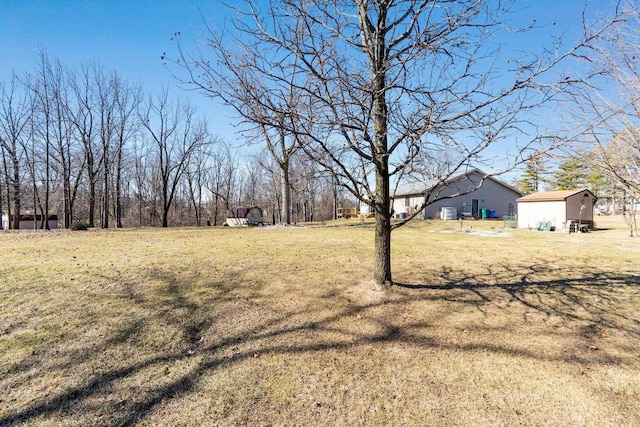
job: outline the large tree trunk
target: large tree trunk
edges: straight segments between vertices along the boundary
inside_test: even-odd
[[[218,206],[219,202],[219,195],[218,191],[219,191],[218,185],[216,182],[216,192],[214,196],[214,206],[213,221],[213,225],[216,226],[218,225],[218,220],[219,210]]]
[[[168,227],[168,220],[169,210],[171,206],[171,200],[169,200],[169,194],[168,196],[169,191],[167,187],[168,183],[168,178],[163,178],[162,201],[162,227]]]
[[[163,210],[162,219],[162,227],[166,228],[168,227],[168,223],[169,207],[165,207]]]
[[[375,243],[374,274],[374,281],[378,284],[392,285],[391,264],[391,226],[388,214],[386,215],[376,210]]]
[[[91,151],[91,149],[87,142],[85,144],[87,169],[87,173],[89,189],[88,223],[91,228],[95,227],[95,216],[96,194],[96,180],[97,175],[94,170],[94,157]]]
[[[118,158],[116,172],[116,179],[115,186],[116,184],[115,194],[116,202],[115,204],[116,228],[123,228],[122,217],[122,183],[121,185],[122,177],[122,156],[121,149]]]
[[[95,227],[95,216],[96,194],[96,189],[95,176],[90,173],[89,178],[89,206],[88,217],[89,227]],[[89,167],[90,168],[94,165],[91,163]]]
[[[376,182],[375,207],[375,238],[374,243],[375,247],[374,264],[374,280],[376,284],[381,284],[392,285],[391,262],[391,223],[389,179],[388,166],[388,162],[386,156],[381,156],[376,167]]]
[[[72,221],[71,196],[71,185],[68,177],[66,175],[70,172],[66,171],[64,172],[65,176],[63,186],[64,202],[63,201],[64,219],[64,228],[69,229],[71,225]]]
[[[20,228],[20,222],[21,200],[20,180],[19,167],[19,163],[17,158],[15,158],[13,165],[13,214],[14,212],[12,228],[16,230]],[[9,210],[8,214],[10,218],[11,213]]]
[[[289,166],[288,162],[283,162],[280,164],[281,180],[281,194],[282,198],[281,211],[281,222],[287,224],[291,224],[291,208],[290,210],[291,202],[291,196],[289,178]]]
[[[107,154],[105,151],[105,158],[104,163],[105,167],[104,172],[104,184],[103,182],[104,189],[102,210],[101,219],[101,228],[108,229],[109,227],[109,219],[110,207],[109,205],[110,201],[109,194],[110,190],[109,181],[109,164],[107,160]]]
[[[46,143],[45,166],[45,192],[43,213],[42,219],[41,228],[45,230],[50,230],[49,223],[49,214],[50,192],[50,145],[49,139],[47,136],[45,143]],[[34,220],[35,223],[35,217]]]
[[[379,30],[375,32],[375,50],[369,50],[369,55],[373,81],[375,90],[374,95],[374,120],[375,146],[374,161],[376,168],[375,213],[376,226],[375,243],[374,279],[377,284],[392,284],[391,263],[391,252],[390,191],[389,151],[388,146],[388,109],[386,97],[387,86],[385,66],[387,62],[387,43],[385,39],[386,35],[386,9],[380,8],[377,25]],[[365,26],[366,9],[361,9],[361,25]]]

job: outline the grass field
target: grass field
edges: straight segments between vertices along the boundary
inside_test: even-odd
[[[629,238],[621,218],[603,217],[597,220],[603,230],[582,234],[503,229],[500,221],[455,222],[416,222],[393,233],[393,262],[395,287],[377,290],[372,281],[373,228],[358,222],[272,229],[193,228],[0,233],[0,425],[166,425],[339,425],[640,426],[640,239]]]

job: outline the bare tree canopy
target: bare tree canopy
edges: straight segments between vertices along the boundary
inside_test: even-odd
[[[141,124],[152,143],[159,182],[162,212],[162,227],[168,227],[169,210],[174,200],[179,183],[188,168],[192,155],[210,142],[205,122],[196,122],[194,109],[189,103],[179,103],[172,105],[169,100],[168,91],[165,91],[157,97],[149,97],[145,106],[140,112]]]
[[[627,191],[640,198],[640,63],[640,11],[634,8],[624,25],[614,28],[599,42],[597,60],[608,67],[608,73],[598,81],[597,90],[591,90],[580,93],[579,103],[582,122],[587,124],[588,143],[595,145],[597,155],[595,163],[605,170]]]
[[[585,83],[589,77],[560,68],[581,56],[588,55],[595,40],[620,19],[617,15],[590,26],[584,18],[581,36],[572,43],[550,36],[551,44],[529,52],[503,52],[502,40],[551,30],[531,23],[515,29],[510,23],[516,1],[414,0],[288,0],[260,2],[249,0],[235,10],[235,19],[225,28],[210,27],[211,50],[202,49],[193,57],[181,50],[177,62],[189,71],[186,81],[224,100],[229,81],[219,78],[220,56],[206,57],[212,52],[220,52],[219,44],[227,32],[252,72],[248,75],[238,75],[235,84],[265,88],[251,91],[251,102],[263,105],[283,86],[296,94],[295,110],[287,110],[288,120],[270,124],[296,137],[304,151],[328,171],[359,200],[371,208],[376,217],[374,279],[377,284],[391,283],[390,231],[412,218],[392,225],[392,185],[409,176],[434,171],[441,182],[492,158],[489,148],[507,140],[512,157],[505,163],[504,170],[528,157],[529,150],[545,151],[547,143],[557,143],[559,135],[547,135],[531,115]],[[427,197],[418,211],[439,198],[436,192]],[[241,113],[252,104],[236,104]]]
[[[576,93],[572,109],[574,120],[582,130],[583,144],[577,144],[571,147],[570,154],[584,164],[589,166],[594,173],[600,174],[613,183],[613,193],[621,192],[623,201],[623,213],[630,214],[628,221],[632,235],[638,235],[635,215],[637,203],[640,199],[640,64],[640,12],[634,1],[627,1],[623,4],[626,11],[624,23],[608,29],[594,46],[594,51],[586,65],[592,68],[596,65],[605,67],[606,71],[585,90]]]
[[[21,212],[21,189],[22,185],[24,148],[27,142],[29,129],[29,122],[31,118],[31,105],[27,93],[19,90],[19,81],[16,75],[12,74],[11,79],[6,86],[0,82],[0,148],[3,160],[2,168],[5,178],[6,195],[8,216],[10,216],[13,208],[13,212]],[[13,215],[13,228],[19,228],[20,215]],[[13,206],[8,202],[13,199]],[[0,193],[0,201],[3,197]]]

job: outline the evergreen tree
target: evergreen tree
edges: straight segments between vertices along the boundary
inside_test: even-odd
[[[548,169],[545,163],[547,161],[541,153],[533,153],[525,163],[525,169],[520,180],[518,181],[516,186],[520,191],[526,195],[540,191],[542,185],[546,180],[544,175],[548,173]]]
[[[579,157],[572,157],[561,163],[553,175],[554,179],[553,184],[555,190],[567,190],[589,188],[588,181],[590,170],[588,163],[584,161]]]
[[[595,195],[599,197],[607,195],[611,192],[612,184],[611,179],[602,173],[598,168],[594,166],[597,159],[594,152],[578,153],[575,157],[569,158],[560,164],[558,168],[554,173],[554,189],[559,190],[566,190],[587,188]]]
[[[597,167],[594,167],[597,161],[597,156],[594,151],[590,151],[584,156],[589,166],[587,180],[588,187],[592,192],[595,195],[600,199],[605,199],[609,200],[613,195],[613,190],[615,186],[614,181],[605,173]]]

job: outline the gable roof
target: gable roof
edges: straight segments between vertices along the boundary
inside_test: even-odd
[[[570,197],[583,192],[588,193],[593,197],[597,199],[593,193],[587,189],[575,189],[571,190],[563,190],[547,192],[538,192],[530,194],[521,198],[517,199],[517,202],[532,202],[555,201],[566,201]]]
[[[438,183],[438,179],[431,179],[426,181],[417,181],[398,185],[393,195],[394,197],[401,196],[417,194],[422,194],[426,192],[432,188]]]
[[[399,185],[397,187],[391,198],[396,198],[414,195],[421,195],[426,193],[441,185],[445,186],[453,182],[462,180],[474,175],[489,179],[517,194],[522,195],[520,191],[486,174],[478,169],[472,169],[467,171],[461,172],[453,175],[442,184],[441,179],[436,178],[423,181],[416,181]]]
[[[250,212],[256,210],[260,211],[260,215],[262,215],[262,210],[260,207],[256,206],[236,206],[236,207],[228,211],[228,214],[235,218],[247,218]]]

